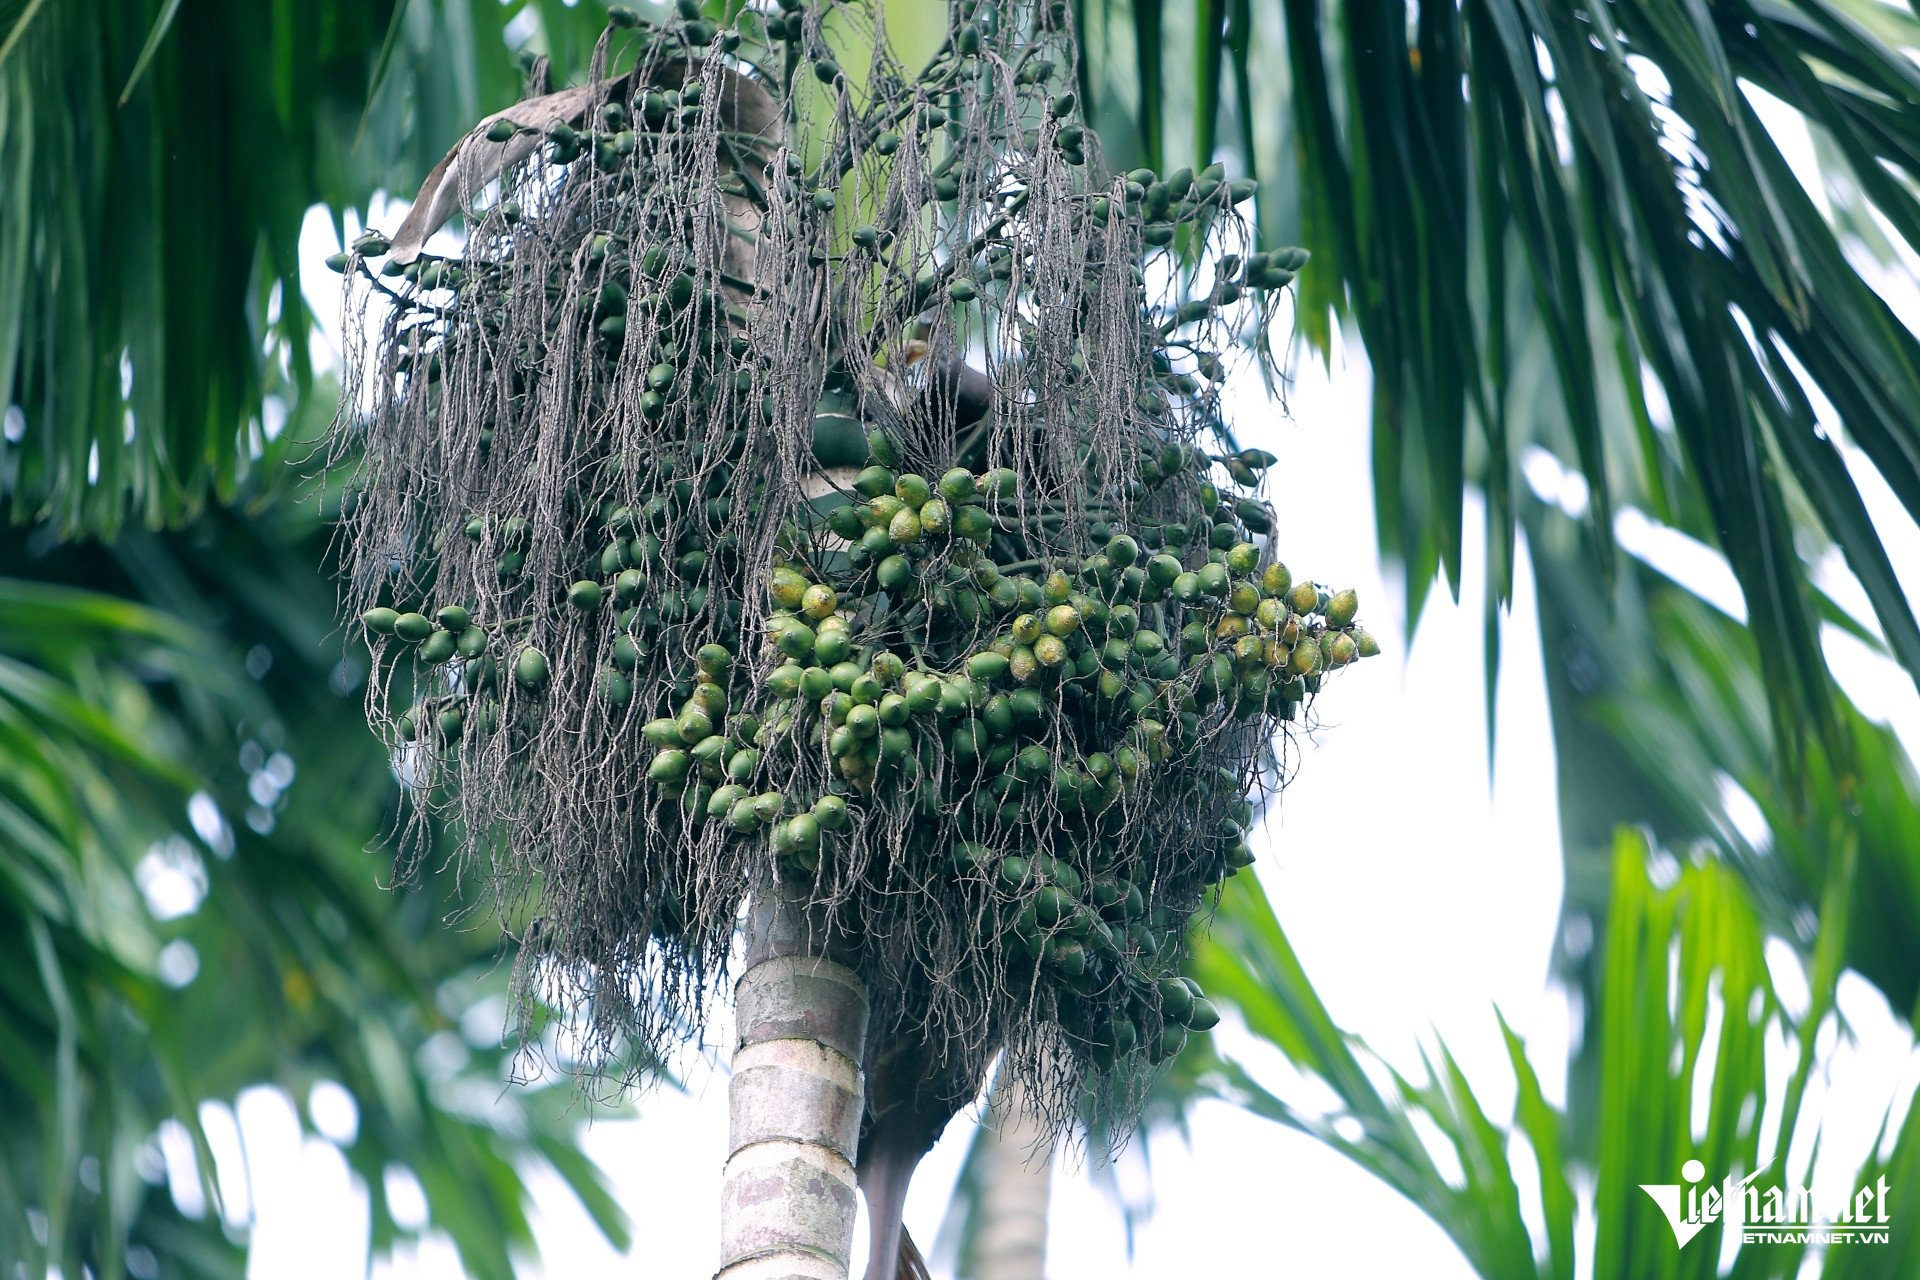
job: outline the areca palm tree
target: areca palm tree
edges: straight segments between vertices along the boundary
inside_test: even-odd
[[[1494,569],[1488,632],[1511,579],[1517,529],[1558,569],[1544,607],[1570,866],[1610,856],[1615,822],[1649,821],[1669,844],[1708,839],[1777,928],[1807,907],[1859,899],[1840,955],[1909,1010],[1913,962],[1884,903],[1914,901],[1916,876],[1901,857],[1865,854],[1871,889],[1810,835],[1786,867],[1752,856],[1713,818],[1715,769],[1789,799],[1775,830],[1831,797],[1838,824],[1877,785],[1889,814],[1911,812],[1911,782],[1874,765],[1818,649],[1822,620],[1840,621],[1808,568],[1833,546],[1867,591],[1886,653],[1920,670],[1920,631],[1853,479],[1865,458],[1911,513],[1920,511],[1916,344],[1875,287],[1899,240],[1914,240],[1919,81],[1901,50],[1917,43],[1911,18],[1887,6],[1800,1],[1691,8],[1648,1],[1573,8],[1506,0],[1427,6],[1079,1],[1084,100],[1118,165],[1226,158],[1261,179],[1260,223],[1270,242],[1304,242],[1316,256],[1300,283],[1300,332],[1324,352],[1339,321],[1359,334],[1375,373],[1375,484],[1383,547],[1403,564],[1413,614],[1438,575],[1457,585],[1465,489],[1486,495]],[[281,460],[267,424],[306,390],[306,315],[293,248],[305,207],[360,208],[377,186],[403,191],[469,122],[510,99],[519,80],[508,34],[577,69],[599,17],[559,4],[407,3],[353,15],[125,1],[119,21],[88,27],[60,6],[29,1],[0,9],[0,165],[10,206],[0,221],[0,383],[10,407],[0,466],[8,510],[76,532],[186,520]],[[1721,717],[1662,738],[1622,711],[1648,687],[1699,689],[1730,678],[1714,663],[1697,663],[1681,686],[1675,656],[1711,642],[1683,631],[1626,647],[1619,621],[1636,607],[1614,536],[1614,513],[1629,505],[1724,552],[1744,591],[1755,669],[1742,688],[1768,709],[1766,732]],[[1586,535],[1539,523],[1515,477],[1527,446],[1544,446],[1587,480]],[[1771,129],[1779,104],[1808,125],[1827,185],[1804,190]],[[77,174],[58,200],[39,199],[51,156]],[[1603,892],[1568,909],[1604,914],[1615,900]],[[193,165],[155,169],[151,157],[176,151]],[[276,167],[264,180],[240,172],[264,156]]]

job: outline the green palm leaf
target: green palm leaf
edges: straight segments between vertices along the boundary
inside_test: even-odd
[[[432,0],[339,6],[115,0],[103,6],[17,4],[0,11],[0,402],[10,414],[0,444],[0,504],[14,521],[43,520],[70,534],[115,532],[126,519],[153,526],[181,524],[213,502],[232,500],[249,476],[283,484],[287,449],[266,426],[287,403],[312,391],[308,346],[313,324],[300,288],[299,234],[308,208],[320,203],[339,221],[382,189],[409,195],[435,159],[487,108],[514,98],[522,77],[504,32],[525,11],[548,46],[580,51],[600,25],[592,13],[559,5]]]
[[[1876,213],[1912,241],[1920,223],[1913,181],[1920,149],[1920,83],[1906,50],[1920,44],[1920,24],[1894,8],[1806,2],[1687,7],[1631,0],[1584,8],[1517,0],[1342,6],[1286,0],[1281,21],[1244,38],[1205,4],[1193,35],[1195,68],[1230,63],[1240,101],[1201,91],[1194,135],[1263,177],[1261,225],[1277,242],[1303,242],[1316,256],[1300,283],[1301,331],[1324,351],[1337,316],[1358,328],[1374,372],[1375,489],[1382,547],[1404,560],[1414,615],[1437,568],[1458,588],[1464,488],[1488,494],[1495,540],[1494,596],[1510,588],[1513,460],[1530,439],[1573,458],[1589,484],[1593,563],[1604,583],[1615,570],[1611,511],[1622,490],[1726,553],[1746,595],[1784,770],[1797,772],[1808,740],[1841,761],[1850,749],[1815,640],[1817,610],[1795,542],[1795,510],[1845,554],[1901,664],[1920,674],[1920,630],[1813,398],[1832,404],[1843,437],[1865,452],[1912,513],[1920,513],[1920,431],[1909,408],[1920,395],[1920,347],[1849,254]],[[1804,116],[1826,153],[1830,217],[1806,194],[1749,98],[1752,85]],[[1286,81],[1249,94],[1251,67],[1287,67]],[[1532,391],[1532,360],[1550,370],[1545,401]],[[1133,6],[1135,22],[1159,27],[1159,6]],[[1134,90],[1147,101],[1152,68],[1141,58]],[[1238,137],[1216,125],[1230,111],[1244,123]]]
[[[1577,1272],[1575,1185],[1595,1185],[1591,1274],[1655,1277],[1791,1277],[1806,1258],[1803,1245],[1743,1245],[1729,1273],[1719,1271],[1721,1225],[1683,1250],[1641,1184],[1673,1183],[1683,1162],[1698,1157],[1717,1178],[1775,1161],[1790,1185],[1805,1179],[1805,1165],[1784,1166],[1791,1141],[1817,1131],[1818,1120],[1800,1109],[1817,1038],[1832,1017],[1849,885],[1840,871],[1807,972],[1813,998],[1803,1016],[1788,1016],[1774,994],[1764,950],[1768,931],[1742,877],[1717,859],[1692,860],[1656,881],[1653,848],[1641,834],[1622,828],[1612,849],[1606,934],[1599,949],[1597,1012],[1588,1029],[1600,1068],[1599,1094],[1564,1111],[1547,1102],[1523,1041],[1500,1019],[1516,1088],[1513,1112],[1497,1116],[1483,1104],[1443,1044],[1428,1056],[1417,1079],[1392,1071],[1340,1033],[1307,981],[1270,907],[1245,877],[1230,887],[1213,934],[1196,952],[1195,968],[1208,990],[1239,1010],[1247,1028],[1331,1089],[1339,1104],[1327,1112],[1300,1107],[1261,1083],[1256,1073],[1232,1059],[1221,1060],[1204,1088],[1324,1141],[1426,1210],[1488,1280],[1530,1276],[1563,1280]],[[1920,1131],[1909,1119],[1884,1160],[1876,1155],[1855,1176],[1865,1186],[1890,1168],[1911,1168]],[[1520,1140],[1529,1146],[1541,1214],[1538,1228],[1527,1221],[1511,1149]],[[1861,1246],[1863,1274],[1898,1274],[1911,1246],[1896,1234],[1892,1246]],[[1799,1063],[1783,1090],[1767,1086],[1768,1036],[1783,1036]],[[1416,1116],[1439,1133],[1460,1171],[1457,1181],[1443,1172],[1412,1122]],[[1894,1216],[1920,1196],[1896,1187]],[[1760,1141],[1771,1116],[1781,1126],[1770,1147]],[[1393,1082],[1386,1091],[1372,1083],[1375,1073]]]
[[[46,549],[16,536],[0,540],[0,558],[33,574],[0,585],[0,891],[0,1037],[17,1050],[0,1056],[0,1255],[72,1274],[125,1275],[129,1250],[149,1250],[169,1276],[239,1276],[243,1259],[214,1218],[182,1219],[166,1191],[139,1176],[141,1152],[163,1120],[178,1120],[195,1139],[208,1202],[218,1204],[199,1107],[269,1082],[302,1099],[319,1079],[343,1083],[360,1105],[359,1135],[344,1154],[370,1192],[375,1251],[418,1233],[396,1222],[384,1188],[389,1165],[407,1166],[424,1187],[433,1225],[454,1239],[469,1275],[510,1278],[513,1254],[531,1244],[522,1164],[547,1163],[575,1188],[609,1238],[624,1246],[628,1227],[599,1171],[573,1151],[567,1091],[514,1090],[493,1117],[469,1114],[457,1103],[462,1089],[498,1093],[513,1049],[462,1034],[459,1020],[482,1002],[506,1000],[498,931],[444,926],[464,905],[447,876],[392,895],[363,845],[396,797],[387,760],[365,733],[357,690],[330,631],[331,592],[317,570],[325,537],[311,508],[271,524],[209,516],[190,540],[127,534],[110,555],[86,546]],[[150,913],[140,882],[156,849],[203,885],[197,909],[164,920]],[[199,973],[182,983],[181,953]]]
[[[1802,788],[1785,793],[1774,783],[1780,771],[1768,722],[1764,667],[1749,632],[1643,564],[1622,575],[1612,596],[1597,596],[1578,570],[1589,554],[1574,525],[1556,510],[1529,507],[1527,529],[1539,572],[1541,621],[1546,651],[1560,657],[1548,669],[1569,887],[1566,914],[1603,920],[1608,896],[1598,869],[1609,855],[1615,823],[1642,823],[1672,848],[1706,848],[1745,878],[1771,929],[1806,949],[1795,920],[1824,907],[1843,846],[1857,849],[1858,869],[1847,906],[1844,963],[1880,988],[1894,1009],[1909,1017],[1920,1002],[1920,965],[1907,923],[1920,908],[1920,779],[1894,735],[1841,697],[1836,711],[1847,748],[1839,760],[1808,743]],[[1765,822],[1764,836],[1749,834],[1728,796],[1745,795]]]

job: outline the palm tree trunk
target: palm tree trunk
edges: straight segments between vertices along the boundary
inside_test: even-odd
[[[854,971],[824,955],[823,932],[804,909],[802,901],[774,890],[760,896],[750,914],[746,968],[736,985],[737,1039],[729,1088],[730,1138],[722,1190],[720,1265],[715,1280],[847,1280],[857,1204],[855,1160],[864,1102],[861,1057],[868,1011],[865,987]]]
[[[822,923],[805,909],[805,897],[775,888],[756,897],[748,923],[746,969],[736,984],[737,1036],[729,1088],[730,1138],[722,1189],[720,1265],[714,1280],[847,1280],[858,1200],[855,1161],[864,1111],[863,1051],[868,1017],[866,988],[856,972],[828,956]],[[907,65],[917,67],[936,50],[948,27],[947,5],[923,0],[884,0],[890,44]],[[859,28],[835,28],[848,68],[867,66],[872,50],[858,47],[872,34]],[[784,121],[753,118],[751,132],[764,136],[785,135]],[[730,215],[743,223],[758,217],[746,202],[730,197]],[[754,265],[743,261],[732,268],[741,278],[754,278]],[[762,105],[743,94],[741,108]]]
[[[979,1156],[979,1186],[969,1280],[1044,1280],[1053,1148],[1051,1135],[1035,1122],[1022,1103],[1019,1092],[1004,1073],[995,1081],[986,1122],[990,1127]]]

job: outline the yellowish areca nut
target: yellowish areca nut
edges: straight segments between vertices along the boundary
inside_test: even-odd
[[[907,506],[917,510],[932,497],[932,487],[924,477],[914,473],[907,473],[899,476],[895,485],[895,493]]]
[[[888,526],[888,535],[891,541],[899,545],[908,545],[919,542],[923,532],[918,513],[910,507],[904,507],[893,515]]]
[[[775,605],[781,609],[794,610],[801,608],[803,596],[810,585],[804,576],[790,567],[783,566],[774,570],[771,585],[771,592]]]
[[[837,607],[838,601],[836,592],[830,587],[823,584],[816,584],[805,588],[799,603],[801,612],[811,619],[818,621],[831,617]]]

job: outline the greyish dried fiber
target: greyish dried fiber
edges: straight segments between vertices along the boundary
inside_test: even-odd
[[[341,261],[361,325],[333,450],[358,468],[341,533],[347,605],[376,655],[368,711],[401,752],[419,804],[402,838],[419,849],[427,822],[449,821],[510,919],[541,918],[520,955],[522,985],[583,1015],[589,1067],[616,1080],[645,1069],[700,1023],[749,894],[777,882],[801,887],[869,987],[875,1024],[910,1032],[930,1059],[982,1069],[1000,1047],[1049,1122],[1065,1124],[1091,1089],[1119,1117],[1137,1105],[1150,1069],[1218,1016],[1178,969],[1188,925],[1218,882],[1248,863],[1249,795],[1281,777],[1272,747],[1333,669],[1377,648],[1354,624],[1355,600],[1294,579],[1267,545],[1261,472],[1309,465],[1233,447],[1218,404],[1223,355],[1267,349],[1259,336],[1304,254],[1255,254],[1235,205],[1251,192],[1218,171],[1110,174],[1072,99],[1074,52],[1063,6],[999,2],[956,7],[950,37],[924,69],[893,61],[876,3],[782,8],[723,27],[686,12],[654,28],[617,9],[586,85],[490,116],[439,169],[394,244],[369,236]],[[465,251],[442,258],[419,248],[456,208],[466,211]],[[836,66],[831,48],[873,48],[870,65]]]

